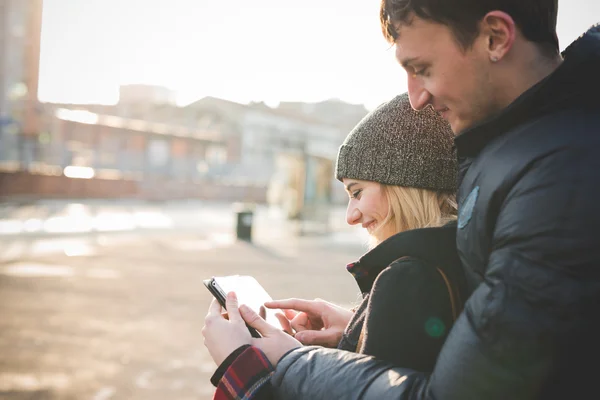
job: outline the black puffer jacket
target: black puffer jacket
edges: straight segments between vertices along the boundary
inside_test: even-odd
[[[279,362],[272,380],[278,399],[544,399],[553,398],[570,399],[599,398],[598,380],[600,353],[600,136],[600,25],[591,29],[565,51],[563,64],[550,76],[526,92],[501,114],[458,136],[456,142],[461,164],[460,175],[458,249],[474,292],[449,335],[431,376],[356,354],[314,347],[295,349]]]

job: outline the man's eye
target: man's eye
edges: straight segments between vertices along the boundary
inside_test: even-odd
[[[418,76],[422,76],[426,73],[427,69],[428,68],[422,68],[420,69],[415,71],[414,74],[414,75]]]
[[[360,195],[362,191],[363,190],[359,190],[352,192],[351,196],[352,198],[357,199]]]

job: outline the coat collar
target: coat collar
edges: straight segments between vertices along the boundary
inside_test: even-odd
[[[399,233],[389,238],[362,256],[358,261],[348,264],[347,269],[355,278],[362,292],[366,293],[370,291],[374,281],[381,271],[398,259],[404,257],[411,257],[419,259],[444,269],[445,265],[457,265],[459,261],[456,248],[456,222],[451,222],[442,227],[417,229]]]

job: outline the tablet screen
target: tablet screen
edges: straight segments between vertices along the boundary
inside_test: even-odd
[[[262,307],[264,303],[272,300],[271,296],[267,293],[265,289],[260,285],[256,279],[250,276],[232,275],[234,276],[214,277],[214,279],[223,291],[226,294],[232,291],[236,293],[240,305],[244,304],[252,309],[261,316],[270,324],[281,330],[281,325],[275,314],[282,311]]]

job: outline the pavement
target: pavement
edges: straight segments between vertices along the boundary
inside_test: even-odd
[[[286,220],[278,210],[260,208],[256,211],[252,243],[234,240],[235,219],[228,204],[187,203],[154,205],[124,204],[84,204],[67,202],[47,205],[35,204],[28,210],[5,207],[0,222],[12,221],[13,230],[0,233],[0,399],[78,399],[100,400],[115,399],[210,399],[214,390],[208,380],[216,367],[203,346],[201,331],[205,314],[212,297],[201,281],[213,275],[249,274],[257,278],[274,298],[297,297],[313,299],[319,297],[350,307],[359,301],[358,288],[343,266],[363,253],[364,237],[356,230],[343,229],[343,224],[336,225],[343,216],[342,210],[332,210],[333,223],[323,232],[298,237],[298,226]],[[141,210],[164,225],[140,226],[134,216]],[[26,221],[39,219],[38,230],[25,229]],[[64,218],[53,226],[47,222],[56,217]],[[133,216],[134,225],[130,221],[125,229],[126,215]]]

